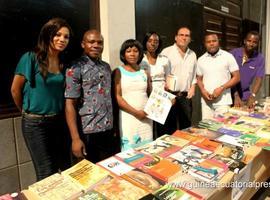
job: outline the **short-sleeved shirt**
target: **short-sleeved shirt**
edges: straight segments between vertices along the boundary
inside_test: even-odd
[[[152,85],[152,87],[159,87],[164,88],[166,80],[166,77],[170,74],[171,68],[169,59],[166,56],[160,55],[157,56],[156,62],[154,65],[150,64],[145,54],[142,61],[140,64],[141,68],[146,70],[150,73]]]
[[[241,91],[238,91],[242,97],[242,100],[247,100],[251,94],[250,89],[250,87],[255,77],[264,77],[265,73],[265,60],[262,54],[257,52],[254,53],[252,57],[248,59],[248,61],[243,64],[242,65],[243,55],[243,48],[236,48],[231,51],[231,52],[235,58],[239,67],[240,75],[240,87]]]
[[[24,111],[30,113],[43,115],[48,114],[58,114],[63,112],[64,108],[64,85],[65,81],[64,76],[61,72],[56,74],[48,72],[47,76],[44,80],[40,72],[38,63],[34,52],[26,52],[21,58],[19,62],[16,67],[15,74],[24,76],[26,81],[24,85],[23,92],[23,104],[22,106]]]
[[[196,83],[196,66],[197,58],[195,52],[188,48],[183,59],[179,52],[179,47],[175,44],[173,45],[168,47],[164,49],[161,53],[161,54],[167,56],[171,64],[171,74],[174,75],[178,77],[177,84],[178,84],[177,88],[180,88],[180,92],[187,91],[190,89],[191,85]]]
[[[100,60],[98,60],[95,62],[85,55],[82,55],[66,72],[66,83],[65,98],[74,98],[79,99],[79,114],[81,118],[82,128],[85,134],[101,132],[107,130],[112,129],[113,125],[113,121],[111,91],[111,70],[109,64]]]
[[[214,89],[220,87],[231,79],[231,73],[235,71],[239,70],[238,66],[235,59],[234,58],[230,53],[220,49],[219,50],[214,56],[211,55],[207,52],[202,55],[198,60],[197,65],[197,75],[199,76],[203,76],[203,81],[204,87],[209,93],[213,93]],[[232,104],[232,100],[231,95],[230,88],[227,88],[221,95],[218,99],[213,102],[213,105],[228,105]],[[202,103],[205,103],[204,99],[202,98],[201,97]]]

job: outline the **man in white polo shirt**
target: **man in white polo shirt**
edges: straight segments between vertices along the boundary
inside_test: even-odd
[[[202,97],[201,99],[202,109],[202,119],[210,118],[216,113],[223,113],[227,112],[229,108],[232,103],[231,93],[230,88],[235,85],[240,81],[240,77],[238,65],[236,61],[232,55],[224,50],[220,49],[218,36],[213,33],[209,33],[204,37],[204,42],[207,52],[202,55],[198,60],[197,65],[197,83],[200,89]]]

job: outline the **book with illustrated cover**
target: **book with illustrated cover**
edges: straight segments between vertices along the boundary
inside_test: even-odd
[[[214,159],[206,159],[197,165],[189,169],[189,174],[202,180],[207,182],[218,181],[219,181],[224,174],[228,171],[228,167],[225,163],[218,161]]]
[[[154,88],[153,89],[151,93],[145,106],[144,110],[147,114],[147,117],[161,124],[164,124],[166,120],[172,105],[172,99],[176,98],[174,97],[176,96],[168,92],[161,88],[156,88],[158,87]]]
[[[112,156],[104,160],[97,163],[97,165],[104,167],[106,169],[112,173],[117,175],[120,176],[134,169],[135,168],[123,162]]]
[[[263,126],[263,123],[253,120],[255,121],[253,121],[246,118],[240,117],[235,123],[228,126],[227,128],[230,129],[238,131],[242,133],[243,134],[252,134],[256,133],[257,130],[262,126]]]
[[[220,128],[222,128],[224,124],[222,122],[218,122],[213,119],[204,119],[199,122],[198,127],[203,128],[210,129],[208,130],[216,131]]]
[[[181,148],[185,146],[190,143],[190,141],[179,137],[172,135],[168,135],[166,134],[156,139],[159,140],[164,141],[173,145],[181,147]]]
[[[226,126],[228,127],[223,127],[218,129],[218,131],[219,133],[229,135],[234,137],[238,137],[243,134],[241,132],[236,130],[230,129],[230,127]]]
[[[78,184],[85,192],[89,190],[89,189],[100,181],[107,177],[109,174],[109,172],[101,167],[96,165],[89,161],[85,159],[84,159],[78,163],[70,168],[62,172],[61,174],[69,178],[74,182]]]
[[[157,199],[162,200],[160,199],[167,200],[181,200],[179,199],[188,200],[195,200],[202,199],[201,196],[193,194],[192,196],[192,194],[188,192],[183,189],[171,186],[172,185],[164,185],[164,186],[155,192],[154,195],[155,197],[156,195]]]
[[[206,137],[203,137],[199,135],[195,135],[190,133],[186,131],[178,130],[177,130],[172,134],[175,136],[188,140],[193,143],[196,143],[201,141]]]
[[[195,136],[203,136],[201,137],[207,138],[213,140],[221,136],[223,134],[216,131],[211,131],[207,129],[201,128],[191,127],[184,130],[187,132]]]
[[[235,122],[239,119],[240,115],[228,112],[227,113],[221,114],[215,114],[213,118],[216,121],[221,122],[225,124],[231,124]]]
[[[249,145],[255,145],[256,143],[256,142],[261,138],[256,135],[252,134],[244,134],[242,135],[238,138],[245,140],[247,142],[248,142]]]
[[[256,142],[256,146],[260,147],[266,150],[270,150],[270,139],[262,138],[261,138],[257,141]]]
[[[232,145],[228,144],[222,144],[222,147],[217,151],[216,152],[217,155],[220,155],[226,158],[230,158],[237,161],[242,161],[244,158],[245,157],[245,153],[242,147]]]
[[[109,200],[109,199],[105,197],[105,196],[98,192],[93,190],[91,190],[83,194],[79,197],[73,200]]]
[[[161,180],[165,183],[171,182],[172,181],[178,176],[182,173],[182,170],[180,166],[176,164],[169,161],[169,160],[164,159],[152,167],[147,170],[147,174],[148,173],[156,177]]]
[[[150,192],[152,192],[158,189],[164,185],[164,181],[159,179],[152,175],[146,172],[139,169],[134,169],[120,176],[122,178],[141,188]]]
[[[105,180],[101,182],[93,188],[93,189],[106,197],[106,198],[116,200],[121,200],[125,199],[132,200],[136,200],[141,198],[149,194],[149,192],[139,187],[138,187],[131,183],[123,179],[118,177],[108,176]]]
[[[169,143],[165,141],[160,140],[156,140],[152,142],[137,148],[135,149],[145,154],[151,155],[154,156],[158,156],[164,158],[175,152],[179,151],[182,148],[177,146],[176,146]]]
[[[188,174],[182,174],[181,176],[177,177],[177,179],[173,182],[169,184],[173,186],[174,187],[178,187],[183,188],[189,192],[191,192],[191,193],[201,197],[201,198],[206,199],[210,197],[211,197],[211,195],[215,193],[216,189],[217,189],[216,184],[212,184],[207,182],[202,181],[202,180],[192,176]]]
[[[270,139],[270,127],[268,126],[264,126],[260,128],[255,134],[257,136],[261,138],[263,138]]]
[[[237,160],[235,160],[229,157],[225,157],[221,155],[216,155],[212,157],[214,159],[224,163],[228,166],[230,171],[235,172],[233,173],[238,174],[241,170],[242,169],[247,165],[241,161]]]
[[[217,150],[221,145],[221,143],[219,142],[214,141],[209,139],[205,139],[199,143],[197,143],[195,144],[199,147],[201,147],[208,150],[213,151]]]
[[[223,135],[218,138],[216,140],[223,143],[229,144],[234,146],[243,147],[241,148],[249,146],[249,143],[248,142],[244,140],[239,138],[240,137],[235,137],[228,135]]]
[[[27,199],[48,200],[67,200],[72,199],[82,194],[83,190],[80,185],[79,185],[75,183],[70,179],[58,173],[57,173],[48,177],[33,184],[28,187],[28,190],[24,190],[22,193],[27,197]]]
[[[178,162],[179,165],[182,166],[182,171],[184,171],[186,172],[190,167],[198,165],[201,162],[205,159],[211,156],[213,153],[212,151],[205,149],[195,145],[191,145],[184,147],[182,150],[170,155],[169,158],[170,158],[174,159],[174,163]]]
[[[115,157],[118,158],[133,167],[138,168],[142,167],[145,163],[151,162],[153,159],[153,157],[149,155],[144,154],[141,152],[137,151],[133,149],[129,149],[127,150],[116,154]]]

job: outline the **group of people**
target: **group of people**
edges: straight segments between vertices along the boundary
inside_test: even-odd
[[[196,54],[188,46],[191,41],[191,30],[187,27],[182,27],[177,30],[175,37],[175,43],[161,51],[162,43],[159,33],[149,31],[145,36],[142,45],[138,40],[128,39],[122,45],[120,51],[120,59],[123,64],[112,73],[110,65],[101,59],[103,48],[103,38],[100,32],[96,30],[89,30],[84,33],[81,43],[83,55],[72,63],[66,66],[62,55],[68,45],[72,31],[67,22],[60,18],[53,18],[42,27],[35,50],[24,54],[18,63],[12,85],[11,91],[15,104],[22,113],[22,130],[25,141],[33,161],[38,181],[58,171],[68,168],[71,164],[70,147],[74,156],[78,158],[85,158],[93,162],[97,162],[117,153],[120,149],[124,151],[130,148],[134,148],[149,142],[163,134],[171,134],[178,129],[183,129],[191,126],[192,108],[192,99],[197,84],[201,92],[202,118],[208,118],[216,112],[226,112],[230,105],[241,106],[245,104],[250,107],[254,106],[256,94],[259,90],[264,76],[264,58],[257,50],[260,38],[258,33],[253,31],[248,33],[244,41],[244,46],[234,50],[230,53],[220,49],[218,36],[213,33],[206,34],[204,40],[206,51],[197,61]],[[144,108],[153,87],[158,87],[172,93],[176,96],[172,103],[172,107],[164,126],[147,118]],[[165,81],[168,75],[176,76],[178,91],[170,91]],[[120,112],[115,120],[113,98]],[[256,80],[254,86],[250,89],[252,81]]]

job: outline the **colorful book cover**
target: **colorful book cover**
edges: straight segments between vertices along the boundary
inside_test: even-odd
[[[270,140],[265,138],[261,138],[256,142],[256,146],[260,147],[266,150],[270,150]]]
[[[230,127],[222,127],[224,128],[219,128],[218,131],[219,133],[229,135],[235,137],[237,137],[241,135],[242,133],[241,132],[236,130],[230,129]]]
[[[244,148],[243,147],[249,146],[248,142],[244,140],[237,137],[235,137],[228,135],[224,135],[220,136],[218,139],[217,137],[217,141],[228,144],[240,147]]]
[[[228,112],[227,113],[221,114],[215,114],[213,118],[215,120],[219,122],[222,122],[224,124],[231,124],[235,122],[239,119],[240,115],[235,114]]]
[[[188,140],[193,143],[196,143],[201,141],[205,138],[199,135],[194,135],[187,132],[185,131],[177,130],[172,134],[175,136]]]
[[[214,159],[224,163],[228,166],[230,171],[235,172],[233,173],[238,174],[241,170],[242,169],[247,165],[241,161],[237,160],[235,160],[229,157],[225,157],[221,155],[216,155],[212,157]]]
[[[154,88],[151,93],[145,106],[144,110],[147,114],[147,117],[161,124],[164,124],[166,120],[172,105],[172,99],[176,98],[174,97],[176,96],[168,92],[161,88]]]
[[[190,141],[179,137],[172,135],[168,135],[166,134],[162,136],[156,139],[159,140],[160,140],[171,144],[177,146],[181,147],[181,148],[185,146],[190,143]]]
[[[164,185],[164,181],[161,180],[139,169],[134,169],[120,176],[122,178],[141,188],[150,192],[152,192],[158,189]]]
[[[58,173],[57,173],[48,177],[29,186],[28,189],[29,190],[27,194],[31,194],[31,196],[35,196],[37,199],[44,200],[53,200],[68,199],[72,199],[80,195],[83,191],[81,187],[68,178]]]
[[[189,174],[202,180],[207,182],[218,181],[219,181],[222,176],[228,171],[228,167],[225,163],[218,161],[214,159],[207,159],[203,161],[196,166],[193,167],[189,169]]]
[[[141,198],[150,193],[121,178],[117,177],[108,176],[106,179],[94,187],[93,189],[98,192],[105,196],[106,198],[116,200],[124,200],[122,199],[136,200]]]
[[[260,128],[255,134],[257,136],[261,138],[263,138],[270,139],[270,127],[268,126],[264,126]]]
[[[141,152],[137,151],[133,149],[129,149],[127,150],[116,154],[115,157],[118,158],[133,167],[138,168],[142,167],[145,163],[149,163],[149,162],[153,161],[154,158],[152,156],[144,154]]]
[[[164,159],[149,169],[147,170],[147,174],[148,173],[167,183],[173,181],[176,177],[182,173],[181,167],[180,166],[169,161],[169,160]]]
[[[204,182],[201,180],[188,174],[182,174],[181,176],[177,177],[177,179],[171,183],[169,184],[172,185],[174,187],[184,188],[184,189],[193,194],[196,194],[196,196],[199,196],[204,199],[210,198],[212,194],[215,193],[216,189],[216,184],[212,184],[207,182]]]
[[[244,134],[239,137],[239,138],[244,140],[248,142],[249,145],[255,145],[256,143],[256,142],[261,138],[253,134]]]
[[[223,127],[224,124],[222,122],[218,122],[213,119],[203,119],[203,120],[199,122],[198,127],[203,128],[210,129],[208,130],[216,131],[220,128]]]
[[[211,131],[207,129],[201,128],[190,127],[190,128],[185,129],[185,131],[195,136],[201,136],[205,138],[207,138],[213,140],[221,136],[222,134],[218,132],[215,131]]]
[[[253,120],[248,119],[246,118],[240,117],[235,123],[228,126],[226,127],[229,129],[235,130],[241,132],[243,134],[254,134],[262,125],[263,127],[263,123]]]
[[[221,145],[221,143],[219,142],[214,141],[209,139],[205,139],[201,142],[196,144],[197,146],[208,150],[213,151],[217,150]]]
[[[258,112],[255,112],[251,113],[247,116],[254,118],[263,119],[264,120],[268,118],[265,114],[266,113]]]
[[[81,186],[84,190],[84,191],[88,191],[94,185],[105,178],[109,175],[109,172],[101,167],[96,165],[85,159],[84,159],[78,163],[70,168],[62,172],[63,175],[70,178],[71,180]]]
[[[123,162],[112,156],[104,160],[97,163],[97,165],[98,165],[105,168],[107,170],[114,174],[118,175],[119,176],[128,172],[134,169],[135,168]]]
[[[205,159],[211,156],[213,153],[212,151],[205,149],[195,145],[191,145],[184,147],[182,150],[170,155],[169,158],[175,159],[173,160],[174,164],[177,160],[178,164],[178,165],[182,166],[182,171],[184,171],[186,172],[190,167],[195,166],[201,162]]]
[[[179,199],[188,200],[195,200],[200,199],[199,196],[194,196],[182,189],[175,187],[170,186],[172,185],[164,185],[164,186],[155,192],[154,194],[157,198],[161,200],[161,199],[168,200],[181,200]]]
[[[230,158],[235,160],[238,161],[242,161],[244,159],[245,155],[244,151],[242,147],[226,144],[223,144],[221,148],[217,151],[216,152],[217,155],[220,155],[226,158]]]
[[[182,148],[177,146],[176,146],[164,141],[160,140],[156,140],[152,142],[137,148],[135,149],[145,154],[151,155],[154,156],[158,156],[164,158],[175,152],[179,151]]]

